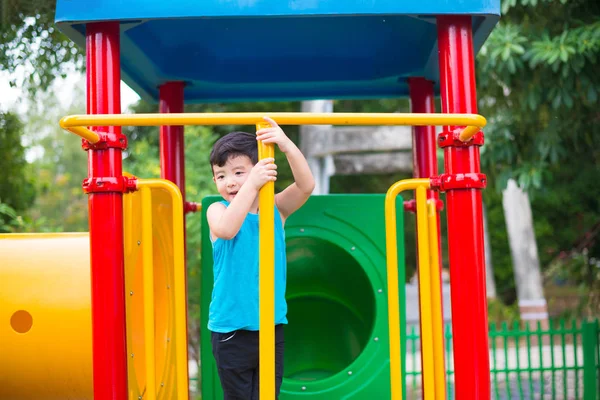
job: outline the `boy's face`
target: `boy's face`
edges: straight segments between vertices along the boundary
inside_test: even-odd
[[[226,201],[231,202],[247,179],[254,165],[249,157],[244,155],[238,155],[229,158],[224,166],[213,165],[213,179],[216,184],[218,192]]]

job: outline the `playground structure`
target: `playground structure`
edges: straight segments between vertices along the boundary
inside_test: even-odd
[[[187,399],[188,381],[185,330],[184,213],[198,208],[185,200],[183,125],[260,125],[263,114],[183,114],[184,102],[240,101],[329,98],[368,98],[410,96],[414,114],[347,114],[269,113],[280,125],[301,124],[352,125],[413,125],[416,179],[396,183],[384,196],[315,196],[286,226],[289,259],[290,320],[283,399],[402,398],[402,331],[403,281],[402,244],[398,242],[396,196],[403,190],[415,190],[417,215],[424,398],[445,399],[438,245],[438,192],[445,191],[451,279],[455,362],[455,395],[459,400],[490,398],[481,194],[486,182],[478,163],[485,119],[477,115],[473,57],[499,18],[499,1],[474,0],[453,4],[440,0],[418,5],[385,0],[338,2],[223,1],[127,2],[104,0],[93,4],[58,0],[56,18],[59,28],[87,49],[88,115],[64,117],[60,126],[82,137],[89,159],[84,189],[90,201],[89,265],[86,235],[5,235],[0,242],[2,264],[0,280],[11,289],[2,291],[2,339],[1,398]],[[274,400],[273,263],[273,183],[260,191],[260,398]],[[160,126],[162,180],[124,176],[121,157],[128,144],[120,126]],[[120,76],[145,99],[158,102],[161,114],[120,115]],[[202,399],[219,399],[219,386],[203,329]],[[203,240],[203,312],[207,305],[211,283],[210,251]],[[445,173],[438,176],[435,153],[436,143],[444,148]],[[314,329],[323,323],[336,336],[320,342]],[[439,87],[443,114],[435,114],[434,94]],[[273,146],[259,145],[259,158],[272,156]],[[46,249],[41,259],[29,253],[28,248]],[[436,140],[434,126],[446,126]],[[355,213],[368,209],[370,213],[358,219]]]

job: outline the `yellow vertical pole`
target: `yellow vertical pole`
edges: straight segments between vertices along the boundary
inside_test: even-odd
[[[274,292],[274,212],[275,208],[274,201],[274,182],[268,182],[260,189],[259,196],[259,329],[260,333],[259,338],[259,396],[260,400],[275,400],[275,315]],[[274,145],[258,142],[258,149],[259,159],[274,157]],[[270,127],[270,123],[256,123],[257,130]]]
[[[153,261],[152,211],[152,207],[151,188],[147,187],[141,187],[142,207],[142,238],[143,248],[142,252],[143,270],[143,291],[144,337],[145,357],[146,361],[145,365],[146,385],[146,399],[151,400],[156,400],[156,378],[155,353],[154,288]]]
[[[444,338],[443,319],[439,262],[437,226],[437,212],[435,200],[427,200],[430,258],[430,266],[432,302],[433,333],[434,369],[434,375],[436,400],[446,400],[446,380],[444,346]]]
[[[405,190],[411,190],[423,185],[424,188],[429,188],[430,183],[429,179],[408,179],[394,183],[388,190],[385,197],[385,222],[386,244],[386,258],[388,305],[389,343],[390,353],[390,378],[391,400],[402,400],[402,388],[403,384],[401,364],[402,351],[401,346],[401,335],[398,282],[398,263],[397,240],[396,207],[396,198],[399,193]]]
[[[417,210],[416,214],[417,220],[418,239],[417,237],[419,268],[420,313],[421,323],[421,351],[423,363],[422,369],[423,375],[423,392],[425,400],[432,399],[436,399],[434,380],[433,324],[432,317],[431,271],[429,248],[429,242],[427,208],[426,187],[420,186],[415,189]]]
[[[172,212],[173,224],[173,254],[174,262],[173,266],[175,309],[175,347],[177,379],[177,400],[188,400],[188,388],[189,384],[187,347],[186,298],[187,291],[185,278],[184,223],[184,218],[183,199],[179,188],[173,183],[169,181],[163,181],[164,186],[171,194],[173,206]]]
[[[402,400],[402,385],[401,352],[400,317],[399,304],[398,275],[398,269],[396,211],[396,197],[399,191],[395,185],[388,190],[385,200],[386,253],[387,269],[387,279],[389,339],[390,355],[390,372],[391,400]]]

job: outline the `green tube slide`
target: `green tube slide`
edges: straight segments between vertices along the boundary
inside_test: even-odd
[[[329,195],[313,197],[285,223],[288,269],[286,298],[288,302],[288,324],[285,328],[285,361],[281,400],[302,399],[306,400],[327,399],[388,399],[390,395],[384,219],[384,195]],[[201,347],[202,367],[201,388],[203,400],[219,400],[223,398],[210,345],[210,334],[206,328],[208,307],[212,288],[212,262],[210,241],[202,240],[202,316]],[[398,212],[399,259],[404,260],[401,212]],[[404,310],[404,268],[402,260],[400,267],[400,310]],[[203,210],[220,197],[210,197],[203,200]],[[203,237],[208,237],[206,220],[203,216]],[[398,198],[398,208],[402,211],[402,200]],[[405,325],[403,315],[400,324]]]

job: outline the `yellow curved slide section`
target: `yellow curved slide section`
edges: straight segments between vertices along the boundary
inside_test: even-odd
[[[90,286],[89,237],[88,233],[62,233],[58,234],[22,234],[0,235],[0,399],[21,400],[40,400],[92,399],[92,364]],[[141,191],[124,196],[125,263],[129,399],[187,399],[187,360],[181,349],[185,350],[185,319],[182,328],[176,330],[176,324],[181,325],[181,317],[177,317],[176,305],[185,312],[185,289],[182,284],[183,270],[176,273],[174,266],[175,257],[183,257],[182,243],[175,246],[173,239],[174,202],[169,186],[151,186],[151,211],[144,220],[151,219],[151,235],[142,231],[144,223]],[[144,329],[148,309],[153,309],[153,333]],[[144,259],[149,260],[153,277],[144,279]],[[144,299],[154,297],[153,306],[144,308]],[[147,296],[143,288],[153,287],[152,296]],[[154,379],[147,379],[148,370],[155,370]],[[149,381],[156,388],[151,395],[147,385]],[[146,342],[147,337],[154,338],[154,346]],[[153,352],[153,363],[146,357]]]
[[[20,400],[25,399],[92,399],[90,286],[89,257],[89,238],[87,234],[30,234],[24,235],[0,235],[0,399]]]

